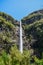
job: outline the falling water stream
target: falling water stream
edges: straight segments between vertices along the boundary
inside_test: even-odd
[[[20,20],[20,52],[23,53],[23,45],[22,34],[22,24]]]

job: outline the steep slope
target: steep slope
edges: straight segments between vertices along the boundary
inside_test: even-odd
[[[17,34],[19,26],[19,22],[10,16],[2,12],[0,12],[0,50],[3,49],[5,49],[7,52],[11,46],[15,44],[13,43],[18,43],[18,36],[17,35],[19,34]]]
[[[24,49],[26,49],[30,50],[31,54],[31,55],[35,55],[39,57],[41,57],[43,53],[43,10],[38,10],[40,11],[36,11],[23,18],[21,21],[22,21],[23,33],[23,41]],[[19,49],[19,41],[20,41],[19,37],[20,39],[19,34],[19,29],[20,27],[19,22],[7,14],[2,12],[0,12],[0,52],[3,48],[4,49],[8,52],[9,52],[9,50],[11,47],[12,46],[16,43]]]
[[[36,11],[30,14],[22,19],[23,24],[30,24],[34,22],[43,18],[43,10],[38,10],[40,11]]]
[[[25,31],[24,42],[25,40],[24,44],[24,48],[28,49],[32,52],[30,53],[37,55],[39,57],[41,57],[43,52],[43,10],[39,10],[39,11],[34,12],[29,15],[25,17],[21,20],[23,25],[24,33]]]

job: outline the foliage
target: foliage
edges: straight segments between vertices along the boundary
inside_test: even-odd
[[[31,61],[32,58],[29,50],[24,50],[23,54],[21,54],[19,50],[18,50],[16,45],[13,45],[15,46],[11,48],[10,53],[8,53],[8,54],[4,51],[3,50],[0,56],[0,65],[43,65],[43,59],[38,59],[38,58],[34,56],[33,59],[34,57],[34,62],[32,64]]]
[[[1,64],[4,65],[29,65],[30,63],[30,56],[29,51],[25,50],[27,51],[23,51],[25,52],[22,54],[20,52],[17,48],[15,44],[14,47],[11,48],[10,54],[8,54],[4,51],[2,51],[2,53],[0,57],[1,59],[0,58],[1,63],[0,64],[1,65]],[[2,63],[3,63],[4,64],[2,64]]]
[[[5,65],[3,59],[1,55],[0,58],[0,65]]]
[[[2,17],[2,18],[7,20],[5,21],[10,21],[13,25],[15,20],[12,16],[11,16],[3,12],[0,12],[0,17]]]
[[[15,37],[15,29],[16,29],[14,24],[13,24],[15,20],[10,16],[4,13],[0,12],[0,46],[1,48],[7,50],[5,51],[9,51],[9,50],[12,45],[9,44],[13,43],[12,44],[14,43],[12,41]],[[13,39],[12,39],[12,38],[13,38]]]
[[[14,29],[14,26],[11,22],[7,21],[5,20],[7,19],[5,19],[0,16],[0,23],[1,25],[4,24],[2,25],[7,26],[12,29],[13,27]]]
[[[28,25],[31,24],[36,21],[40,21],[38,20],[43,19],[43,14],[41,13],[37,13],[39,12],[35,13],[32,13],[22,19],[21,20],[23,25],[27,25],[26,24]]]
[[[35,63],[35,64],[39,65],[43,65],[43,58],[41,59],[36,58],[38,57],[34,57]]]
[[[0,45],[4,49],[4,51],[2,50],[2,51],[0,51],[0,65],[43,65],[43,57],[42,54],[43,54],[43,19],[42,18],[43,18],[43,14],[40,13],[41,14],[37,13],[36,14],[34,13],[34,14],[32,14],[26,17],[21,21],[25,23],[25,25],[23,25],[23,30],[24,30],[26,37],[26,41],[29,40],[28,43],[32,44],[30,45],[32,47],[32,49],[34,49],[35,52],[38,52],[38,56],[40,54],[41,58],[40,60],[38,57],[35,56],[35,58],[33,54],[33,58],[31,52],[29,50],[24,50],[22,54],[20,53],[20,51],[18,50],[17,46],[13,44],[12,40],[14,40],[16,38],[17,35],[14,34],[16,33],[16,26],[14,22],[16,21],[10,16],[4,13],[0,12]],[[28,21],[32,22],[31,24],[28,24],[28,25],[26,23],[28,19]],[[36,40],[34,43],[32,42],[33,39]],[[13,47],[12,47],[12,44],[13,44]],[[23,21],[26,21],[26,22]],[[38,17],[39,17],[39,18]],[[38,18],[38,19],[37,18]],[[33,22],[32,22],[33,21]],[[11,49],[10,48],[11,48]],[[9,50],[10,49],[10,50]],[[36,55],[37,55],[37,54]]]
[[[43,19],[42,19],[39,21],[33,22],[32,24],[26,25],[25,24],[24,29],[27,40],[28,40],[29,38],[30,44],[32,40],[36,40],[33,44],[33,41],[31,45],[32,47],[36,52],[34,53],[38,53],[37,52],[41,55],[39,56],[42,56],[43,50]],[[36,43],[37,43],[37,44],[36,45]]]

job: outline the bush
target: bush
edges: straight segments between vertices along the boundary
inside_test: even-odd
[[[29,55],[31,55],[30,52],[31,51],[25,50],[24,51],[22,55],[17,48],[17,46],[15,44],[14,47],[12,47],[9,54],[8,54],[4,51],[2,51],[2,54],[0,56],[0,65],[43,65],[43,59],[39,59],[36,57],[32,57],[34,58],[34,62],[32,63],[29,61],[33,58]]]
[[[39,65],[43,65],[43,57],[42,59],[38,59],[36,56],[34,59],[35,60],[35,64]]]

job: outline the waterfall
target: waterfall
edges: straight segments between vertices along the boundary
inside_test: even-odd
[[[20,20],[20,52],[23,53],[23,45],[22,34],[22,24]]]

